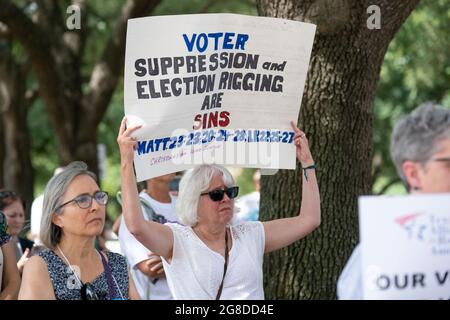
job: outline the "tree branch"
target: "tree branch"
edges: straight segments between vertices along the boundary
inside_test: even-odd
[[[83,102],[84,114],[92,114],[87,120],[90,124],[90,128],[94,130],[102,118],[107,108],[116,87],[119,77],[122,75],[124,63],[127,20],[133,18],[145,16],[155,9],[155,8],[162,0],[128,0],[122,9],[121,15],[117,20],[113,33],[106,46],[100,59],[95,66],[90,79],[89,90],[85,96]]]

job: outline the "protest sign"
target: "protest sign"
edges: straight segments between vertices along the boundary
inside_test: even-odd
[[[360,229],[363,284],[364,299],[450,299],[450,194],[435,194],[433,195],[414,195],[395,197],[360,197],[359,204]]]
[[[315,25],[280,19],[227,14],[204,14],[198,15],[164,16],[133,19],[128,21],[126,48],[124,96],[125,112],[130,126],[142,124],[142,129],[137,130],[138,145],[135,155],[135,166],[138,181],[188,168],[201,163],[215,163],[234,166],[276,169],[295,169],[295,158],[294,133],[288,121],[297,121],[315,32]]]

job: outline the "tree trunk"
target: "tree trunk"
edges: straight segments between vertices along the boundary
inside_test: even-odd
[[[366,10],[374,1],[346,0],[313,0],[305,1],[283,0],[257,0],[259,15],[283,18],[313,23],[318,25],[298,125],[306,132],[318,170],[317,174],[321,197],[322,225],[308,237],[284,249],[266,256],[264,269],[266,299],[335,299],[337,279],[358,239],[357,208],[357,199],[359,195],[371,193],[372,134],[373,100],[383,58],[388,46],[394,35],[419,1],[386,0],[375,3],[381,8],[381,29],[368,30],[366,22],[370,15]],[[261,218],[267,220],[291,216],[298,211],[299,185],[301,170],[291,171],[281,171],[276,175],[262,178]]]
[[[26,219],[29,220],[31,204],[33,199],[34,174],[31,159],[31,153],[30,149],[31,145],[29,132],[27,126],[27,109],[28,105],[26,99],[26,78],[21,66],[16,63],[13,59],[10,51],[3,45],[0,54],[1,61],[0,66],[0,83],[2,131],[2,142],[4,145],[4,156],[2,160],[3,182],[2,187],[17,192],[26,202]]]

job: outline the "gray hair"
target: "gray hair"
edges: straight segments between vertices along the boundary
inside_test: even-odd
[[[425,163],[437,152],[438,142],[444,139],[450,138],[450,109],[446,109],[441,106],[428,103],[420,106],[411,113],[403,118],[395,125],[391,139],[390,151],[392,159],[396,167],[398,174],[409,191],[410,187],[402,170],[402,166],[405,161],[411,161]]]
[[[206,191],[209,187],[212,179],[214,175],[219,174],[223,177],[223,180],[226,187],[235,186],[235,182],[230,172],[225,168],[219,165],[210,165],[201,165],[187,171],[183,176],[180,182],[179,189],[179,196],[176,203],[176,212],[181,223],[188,226],[196,226],[198,219],[197,213],[200,194]]]
[[[62,230],[58,225],[53,224],[52,219],[53,215],[60,212],[56,212],[57,207],[62,204],[62,199],[69,185],[76,176],[85,175],[92,177],[97,182],[97,178],[95,174],[89,171],[87,166],[84,162],[76,161],[71,163],[61,172],[51,178],[47,184],[44,193],[44,198],[41,222],[40,234],[40,238],[43,244],[50,249],[54,249],[61,239],[62,234]]]

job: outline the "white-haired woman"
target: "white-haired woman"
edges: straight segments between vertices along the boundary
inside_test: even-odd
[[[234,211],[234,199],[239,192],[230,173],[223,167],[216,165],[202,165],[188,171],[181,180],[176,212],[184,226],[170,223],[164,225],[144,220],[139,203],[133,168],[133,159],[136,142],[133,133],[139,126],[126,129],[126,119],[123,118],[117,139],[121,156],[122,202],[125,221],[130,232],[148,249],[162,257],[168,283],[175,299],[264,299],[262,268],[263,254],[280,249],[304,237],[320,225],[320,200],[317,182],[314,170],[308,170],[307,177],[303,175],[303,187],[300,213],[295,217],[264,222],[248,222],[235,226],[230,225]],[[297,148],[297,157],[304,168],[315,168],[305,135],[291,122],[295,132],[294,142]]]
[[[106,253],[99,251],[95,248],[95,238],[100,235],[104,227],[105,219],[105,208],[108,201],[108,194],[100,190],[94,174],[87,170],[87,166],[82,162],[73,162],[48,182],[44,194],[44,201],[40,232],[41,241],[48,249],[29,259],[24,268],[22,283],[19,294],[19,299],[58,300],[119,300],[131,298],[139,298],[129,274],[125,258],[118,254],[110,252]]]

